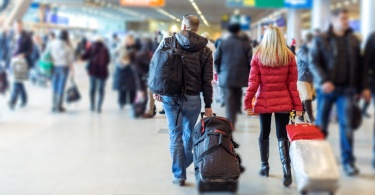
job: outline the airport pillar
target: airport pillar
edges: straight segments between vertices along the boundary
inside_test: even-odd
[[[360,30],[363,37],[364,42],[364,44],[370,34],[375,31],[375,24],[373,20],[375,17],[375,1],[373,0],[361,0],[360,3],[360,27],[361,29]]]
[[[302,41],[301,37],[301,33],[302,27],[301,29],[302,24],[301,17],[301,11],[298,9],[289,9],[288,11],[287,32],[287,44],[290,45],[292,41],[293,37],[296,41],[296,47],[298,47],[301,45]]]
[[[313,0],[313,6],[311,14],[312,21],[311,22],[312,25],[311,26],[312,30],[319,29],[322,31],[326,31],[328,28],[330,21],[330,12],[331,12],[330,8],[331,4],[331,0]],[[367,1],[371,1],[373,0],[369,0]]]
[[[13,9],[10,14],[6,19],[5,24],[5,26],[9,26],[15,21],[22,18],[29,8],[32,1],[33,0],[14,0],[15,2]]]

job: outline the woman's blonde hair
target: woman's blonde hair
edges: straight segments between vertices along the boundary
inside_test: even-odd
[[[287,66],[293,56],[293,54],[289,49],[286,44],[286,42],[281,31],[278,27],[274,26],[269,26],[265,33],[263,38],[260,44],[254,51],[254,55],[258,55],[259,57],[260,62],[265,66],[269,66],[273,67],[280,66]]]

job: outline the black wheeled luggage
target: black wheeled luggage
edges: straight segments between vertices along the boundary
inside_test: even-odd
[[[202,119],[195,127],[193,136],[194,150],[194,162],[197,185],[199,192],[236,192],[238,187],[238,181],[241,173],[245,169],[240,165],[241,161],[239,157],[235,152],[234,149],[239,147],[239,145],[233,141],[232,135],[233,129],[232,123],[227,119],[220,117],[212,116],[214,117],[203,118],[203,112],[202,114]]]

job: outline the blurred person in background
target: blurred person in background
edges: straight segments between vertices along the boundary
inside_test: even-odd
[[[368,85],[370,88],[372,92],[372,96],[374,104],[375,106],[375,32],[373,32],[368,38],[365,46],[364,65],[365,66],[364,71],[365,74],[368,74],[368,81],[369,79]],[[375,169],[375,123],[374,121],[373,132],[374,130],[373,141],[373,160],[372,164],[374,169]],[[371,101],[365,101],[365,105],[366,103],[368,107]],[[367,110],[367,108],[364,109]]]
[[[34,34],[33,37],[33,49],[31,55],[31,62],[33,63],[33,67],[39,68],[37,66],[38,61],[39,61],[42,50],[42,41],[40,36],[36,34]]]
[[[87,49],[88,40],[87,39],[84,35],[79,41],[76,47],[75,52],[75,58],[78,59],[84,54]]]
[[[252,49],[249,40],[240,35],[241,28],[240,24],[235,23],[228,26],[228,31],[232,34],[227,38],[222,40],[219,45],[214,55],[214,62],[216,71],[219,77],[219,85],[224,92],[224,98],[226,106],[226,116],[235,126],[237,119],[237,114],[242,112],[242,101],[243,93],[242,88],[248,86],[248,78],[250,70],[250,64],[252,57]]]
[[[295,55],[296,53],[296,40],[293,38],[291,42],[290,47],[289,47],[293,54]]]
[[[65,86],[69,75],[70,70],[72,75],[73,73],[74,55],[74,51],[69,38],[69,34],[67,30],[62,30],[58,36],[58,38],[49,43],[45,52],[50,53],[52,60],[53,64],[52,81],[53,94],[52,107],[52,112],[65,112],[65,108],[63,107]]]
[[[298,80],[297,85],[300,96],[304,110],[307,114],[307,119],[309,123],[314,123],[315,119],[313,113],[313,109],[312,105],[314,90],[313,82],[313,78],[312,74],[309,70],[309,65],[308,67],[309,59],[309,49],[312,45],[313,35],[309,33],[309,34],[306,35],[305,42],[300,48],[297,53]]]
[[[271,129],[271,122],[272,114],[275,113],[276,128],[280,157],[283,167],[284,176],[283,181],[283,186],[291,186],[292,180],[289,151],[290,144],[287,135],[286,127],[289,123],[289,116],[291,111],[296,110],[298,116],[302,116],[302,106],[297,89],[297,83],[298,73],[294,55],[288,48],[282,33],[280,29],[274,26],[270,26],[266,31],[262,41],[259,47],[255,49],[253,58],[251,64],[251,70],[249,80],[249,86],[246,93],[245,102],[245,109],[250,116],[254,113],[259,113],[260,125],[260,131],[259,142],[261,161],[261,168],[260,175],[269,177],[269,137]],[[256,94],[256,101],[253,107],[252,101]]]
[[[136,97],[136,89],[137,91],[136,82],[136,78],[134,72],[134,64],[136,52],[136,45],[134,36],[131,34],[129,34],[124,37],[123,44],[118,47],[115,53],[116,55],[116,66],[114,79],[113,88],[118,91],[119,95],[118,98],[118,102],[120,109],[123,109],[126,104],[134,105],[133,104]]]
[[[123,47],[118,56],[114,78],[113,88],[118,91],[118,102],[120,109],[123,109],[126,104],[128,103],[132,106],[135,100],[137,88],[136,84],[137,78],[135,72],[135,63],[134,65],[135,57],[135,53],[125,47]]]
[[[1,34],[0,39],[0,62],[2,62],[5,67],[5,68],[9,68],[10,64],[11,57],[12,55],[11,50],[12,52],[12,34],[10,30],[10,29],[5,28]]]
[[[102,110],[102,106],[104,101],[105,91],[105,87],[106,81],[109,75],[108,71],[108,67],[110,63],[110,54],[108,49],[103,42],[103,40],[101,37],[97,37],[95,40],[82,56],[82,60],[88,60],[87,69],[90,79],[90,107],[92,112],[96,111],[101,114]],[[98,92],[98,97],[97,101],[95,100]]]
[[[32,62],[30,57],[33,49],[33,44],[32,39],[27,31],[24,30],[22,20],[17,20],[14,24],[14,28],[15,34],[13,38],[12,47],[12,58],[20,58],[25,60],[29,69],[33,68],[32,67]],[[14,109],[18,99],[19,97],[21,100],[21,107],[25,107],[27,103],[27,93],[23,82],[15,80],[13,83],[12,91],[10,100],[8,104],[10,108],[10,109]]]
[[[142,96],[145,96],[146,104],[148,99],[148,106],[143,116],[143,118],[152,118],[156,113],[152,91],[148,90],[147,84],[147,80],[150,67],[150,62],[153,55],[153,44],[152,40],[148,38],[144,38],[141,42],[141,49],[136,54],[135,60],[135,64],[137,75],[139,81],[138,88],[138,98],[142,98]],[[148,98],[144,95],[148,93]]]
[[[371,94],[369,90],[364,88],[367,84],[367,80],[362,73],[360,42],[353,33],[353,30],[349,28],[349,12],[345,9],[337,9],[332,12],[332,22],[328,31],[316,37],[310,50],[310,57],[309,69],[313,74],[315,84],[318,86],[317,91],[318,106],[316,123],[321,129],[326,136],[328,136],[329,117],[333,104],[336,104],[339,122],[340,136],[341,156],[344,170],[347,175],[352,176],[359,174],[359,170],[355,165],[355,159],[353,150],[354,130],[352,127],[352,116],[352,112],[354,97],[356,93],[362,93],[363,97],[367,100],[371,99]]]
[[[213,84],[213,88],[214,92],[213,92],[216,102],[222,103],[224,101],[221,94],[220,89],[218,82],[218,75],[215,69],[212,71],[214,71]],[[215,43],[211,42],[209,33],[207,32],[205,32],[200,35],[208,40],[207,47],[211,50],[213,54],[213,58],[214,58],[214,54],[216,51]],[[214,68],[214,63],[213,66]]]
[[[170,37],[165,38],[158,49],[162,49],[172,42],[175,36],[181,52],[188,54],[184,64],[186,89],[186,95],[164,96],[158,94],[154,94],[155,100],[162,102],[168,122],[170,141],[170,150],[172,158],[172,169],[174,176],[173,183],[183,187],[187,178],[186,170],[193,162],[193,141],[192,132],[197,121],[198,117],[201,112],[201,98],[200,93],[203,92],[203,97],[205,105],[205,115],[209,117],[213,114],[211,106],[212,102],[212,94],[213,62],[212,53],[207,46],[207,39],[197,34],[200,22],[197,16],[191,15],[185,15],[183,18],[180,32]],[[159,60],[154,58],[151,60]]]

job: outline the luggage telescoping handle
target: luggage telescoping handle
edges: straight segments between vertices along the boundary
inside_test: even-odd
[[[294,109],[291,113],[290,111],[290,119],[291,123],[297,126],[296,119],[296,112]],[[305,111],[302,111],[302,115],[304,119],[303,124],[307,124],[311,125],[311,123],[307,122],[306,113]]]
[[[205,118],[204,117],[205,112],[201,112],[201,119]],[[216,116],[216,113],[213,113],[213,116]]]

